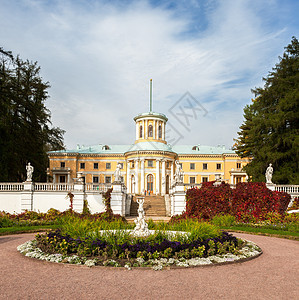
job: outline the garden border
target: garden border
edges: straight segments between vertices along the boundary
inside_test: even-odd
[[[256,254],[248,257],[237,259],[232,261],[218,262],[213,262],[210,264],[202,264],[195,266],[193,265],[185,267],[186,266],[179,266],[175,265],[165,266],[157,270],[165,270],[184,269],[197,268],[210,267],[214,267],[226,265],[237,264],[246,262],[254,259],[257,258],[263,254],[263,250],[255,243],[251,241],[242,239],[258,247],[260,252]],[[45,263],[50,263],[57,264],[65,266],[67,265],[79,267],[90,268],[108,269],[115,270],[115,269],[122,270],[126,270],[128,271],[133,269],[144,270],[155,270],[153,265],[150,265],[146,267],[140,266],[133,266],[129,268],[120,266],[121,267],[111,266],[100,266],[102,265],[89,266],[82,264],[77,264],[61,262],[57,262],[45,260],[24,255],[20,250],[17,250],[19,254],[28,259]],[[207,259],[214,256],[215,255],[207,257]],[[26,242],[24,243],[26,243],[34,240],[30,240]]]

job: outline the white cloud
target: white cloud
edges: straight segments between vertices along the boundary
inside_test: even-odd
[[[272,8],[271,12],[279,14],[276,1],[269,1],[262,4],[257,1],[231,1],[213,2],[210,7],[196,0],[196,9],[202,13],[207,21],[205,29],[186,34],[191,27],[200,28],[202,18],[196,19],[192,12],[166,9],[163,5],[154,7],[144,0],[124,5],[120,2],[110,3],[100,1],[88,2],[58,1],[48,3],[44,1],[21,1],[17,3],[4,0],[0,14],[0,24],[3,29],[0,34],[4,49],[20,54],[22,58],[37,60],[41,66],[44,79],[50,81],[51,87],[50,91],[51,99],[46,103],[52,112],[53,124],[66,130],[65,140],[68,147],[73,147],[78,143],[91,144],[100,142],[105,143],[130,143],[134,141],[134,126],[132,118],[138,113],[148,110],[148,84],[151,77],[154,81],[154,110],[167,114],[169,109],[187,90],[209,110],[208,115],[199,121],[193,121],[191,133],[180,129],[185,137],[182,143],[221,144],[231,145],[237,130],[242,121],[242,107],[251,100],[250,89],[261,84],[261,77],[266,75],[277,60],[277,55],[282,53],[283,48],[289,41],[287,27],[277,28],[274,23],[271,29],[268,18],[264,18],[265,7]],[[179,127],[174,120],[169,120],[174,124]]]

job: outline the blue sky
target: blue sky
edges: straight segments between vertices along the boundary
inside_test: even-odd
[[[46,104],[51,111],[53,124],[66,130],[65,143],[68,148],[73,148],[78,144],[129,144],[134,142],[135,134],[133,117],[139,113],[148,111],[149,93],[149,79],[153,78],[153,110],[166,114],[169,119],[169,139],[179,144],[225,145],[230,148],[243,120],[243,107],[251,102],[251,89],[263,85],[262,80],[276,63],[293,36],[298,38],[299,18],[299,1],[264,0],[188,1],[89,1],[1,0],[0,13],[0,46],[26,59],[39,62],[43,79],[51,84],[49,91],[50,97]]]

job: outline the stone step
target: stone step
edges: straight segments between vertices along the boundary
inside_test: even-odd
[[[144,206],[145,216],[158,216],[165,217],[166,215],[166,210],[164,196],[160,196],[152,195],[150,196],[148,195],[144,197]],[[132,201],[131,203],[130,216],[136,216],[138,215],[137,211],[139,206],[136,200],[136,196],[134,196]]]

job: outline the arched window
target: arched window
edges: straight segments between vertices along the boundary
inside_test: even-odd
[[[147,177],[147,189],[148,193],[149,191],[153,192],[153,183],[154,179],[152,174],[149,174]]]
[[[142,135],[143,129],[142,125],[141,127],[140,125],[139,132],[139,137],[142,138],[143,134]]]
[[[148,127],[148,137],[153,137],[153,127],[154,126],[150,125]]]
[[[159,125],[158,130],[158,137],[161,138],[162,138],[162,127],[163,126]]]

